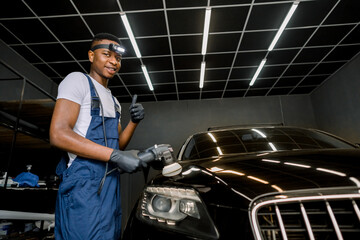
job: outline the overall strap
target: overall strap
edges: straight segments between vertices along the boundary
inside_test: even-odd
[[[87,77],[89,83],[91,96],[91,113],[92,117],[94,115],[99,116],[100,114],[100,100],[96,93],[95,87],[90,78],[87,74],[83,74]]]

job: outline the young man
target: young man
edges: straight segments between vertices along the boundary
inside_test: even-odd
[[[123,130],[120,123],[120,104],[107,87],[109,79],[112,79],[121,67],[121,52],[119,52],[120,42],[115,36],[105,33],[95,35],[87,55],[91,63],[90,74],[88,75],[78,72],[71,73],[59,84],[58,95],[54,110],[50,128],[50,140],[51,144],[67,152],[66,156],[60,162],[56,171],[62,180],[59,188],[56,206],[55,223],[55,236],[57,240],[66,239],[112,239],[120,239],[121,225],[120,180],[119,172],[126,172],[130,173],[138,170],[142,164],[135,150],[123,151],[129,142],[138,124],[144,118],[144,109],[140,103],[132,103],[130,107],[131,120]]]

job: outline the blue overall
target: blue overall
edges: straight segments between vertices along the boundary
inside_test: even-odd
[[[63,157],[57,167],[56,172],[62,180],[59,187],[56,204],[55,221],[55,239],[60,240],[64,239],[69,240],[76,240],[80,239],[89,240],[115,240],[120,239],[121,231],[121,212],[120,189],[120,176],[118,171],[114,171],[107,176],[100,194],[97,193],[101,181],[106,171],[106,163],[101,161],[93,160],[77,156],[68,169],[66,159]],[[88,75],[86,75],[89,82],[91,94],[91,121],[86,136],[86,138],[94,142],[105,146],[102,117],[100,113],[99,99],[94,86]],[[119,109],[113,97],[116,114],[116,118],[104,117],[104,122],[106,129],[107,144],[109,148],[119,149],[119,142],[118,127],[120,114]],[[115,166],[109,163],[108,167],[108,171],[112,170]]]

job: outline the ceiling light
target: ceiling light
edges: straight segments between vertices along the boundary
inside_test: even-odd
[[[277,149],[274,145],[273,143],[269,142],[269,146],[271,147],[273,151],[277,151]]]
[[[219,172],[220,173],[229,173],[241,176],[242,176],[246,175],[243,173],[231,170],[224,170]]]
[[[217,152],[218,150],[219,155],[223,155],[222,151],[221,151],[220,147],[217,147]]]
[[[286,26],[291,18],[297,7],[299,3],[299,0],[296,0],[292,5],[288,13],[280,27],[278,31],[273,40],[268,49],[268,51],[272,51],[275,45],[280,37]]]
[[[333,174],[344,177],[347,175],[344,173],[332,170],[323,168],[316,168],[316,170],[325,172]]]
[[[286,165],[296,166],[297,167],[307,168],[311,168],[311,166],[302,164],[299,164],[288,162],[283,163]]]
[[[206,52],[208,40],[209,29],[210,23],[211,12],[211,8],[206,8],[205,20],[204,25],[203,35],[202,50],[201,54],[204,55],[206,54]]]
[[[358,187],[360,187],[360,181],[357,179],[353,177],[350,177],[349,179],[354,182],[357,186]]]
[[[209,169],[212,173],[213,172],[221,171],[224,169],[216,167],[211,167],[213,168]]]
[[[280,163],[280,161],[276,160],[262,159],[262,161],[267,162],[276,163]]]
[[[153,91],[154,89],[151,82],[147,69],[145,65],[142,65],[141,67],[145,77],[150,90]]]
[[[266,138],[268,137],[264,134],[264,133],[259,130],[255,129],[250,129],[253,131],[257,132],[261,137]]]
[[[253,176],[248,176],[248,178],[249,178],[262,183],[265,184],[269,184],[269,182],[258,178]]]
[[[265,63],[266,62],[266,58],[264,58],[261,62],[251,81],[249,85],[252,86],[256,80]]]
[[[272,187],[278,191],[281,192],[283,192],[283,190],[279,187],[275,185],[271,185],[271,187]]]
[[[218,142],[217,141],[213,135],[212,133],[208,133],[208,134],[211,138],[214,143]]]
[[[201,64],[201,67],[200,80],[199,88],[203,88],[204,83],[205,67],[206,64],[204,60]]]
[[[141,54],[138,47],[134,36],[129,23],[126,14],[123,12],[121,12],[120,15],[127,32],[133,47],[137,57],[140,58],[141,58]]]

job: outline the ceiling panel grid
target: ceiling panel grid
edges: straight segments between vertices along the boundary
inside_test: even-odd
[[[192,99],[212,99],[240,97],[309,94],[319,87],[343,66],[354,58],[360,51],[360,0],[301,0],[297,9],[273,50],[269,53],[268,48],[292,4],[293,0],[166,0],[106,0],[102,1],[68,0],[41,1],[37,0],[13,0],[0,9],[0,39],[55,82],[59,84],[66,75],[73,71],[88,72],[90,67],[87,57],[87,53],[93,35],[100,32],[108,32],[117,36],[126,50],[123,57],[121,70],[114,79],[110,80],[109,87],[120,102],[130,102],[132,95],[137,94],[139,101],[178,101]],[[130,23],[142,57],[137,58],[119,13],[125,13]],[[206,55],[201,55],[205,13],[207,8],[211,8],[211,17]],[[248,85],[264,56],[267,60],[254,85]],[[206,62],[204,87],[199,89],[200,67],[202,61]],[[142,64],[147,67],[154,90],[149,89],[141,68]]]

